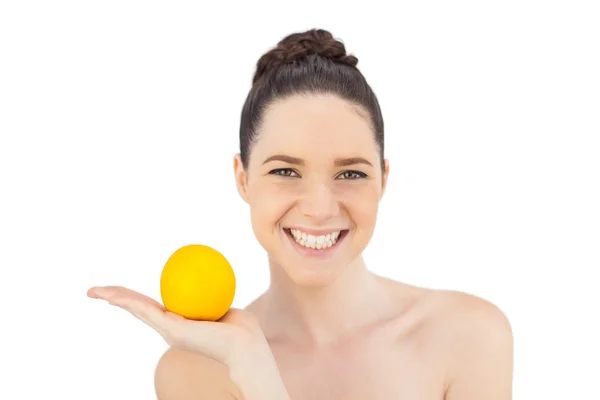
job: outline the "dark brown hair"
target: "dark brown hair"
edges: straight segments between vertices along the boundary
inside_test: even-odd
[[[276,47],[270,50],[259,59],[248,96],[242,109],[240,131],[240,150],[243,167],[247,168],[251,147],[255,140],[264,112],[270,104],[277,100],[281,100],[296,94],[335,94],[367,111],[369,115],[376,142],[380,151],[382,168],[384,164],[384,132],[383,119],[377,98],[361,72],[356,67],[358,60],[355,56],[346,54],[345,45],[340,41],[335,39],[330,32],[320,29],[313,29],[302,33],[294,33],[283,38]]]

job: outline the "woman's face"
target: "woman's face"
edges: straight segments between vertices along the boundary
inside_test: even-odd
[[[332,281],[351,263],[359,257],[371,239],[375,226],[379,202],[384,190],[388,172],[388,162],[382,172],[379,152],[367,116],[348,102],[332,95],[316,96],[297,96],[273,103],[266,111],[255,143],[252,148],[247,170],[243,168],[239,155],[236,155],[234,163],[238,188],[242,197],[250,206],[253,230],[259,242],[268,253],[271,261],[285,272],[296,284],[313,285],[324,285]]]

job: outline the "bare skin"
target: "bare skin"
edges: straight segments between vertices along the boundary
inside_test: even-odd
[[[272,353],[290,400],[410,399],[415,400],[510,400],[512,396],[512,337],[510,325],[502,312],[492,304],[482,299],[462,293],[419,288],[374,275],[368,269],[361,255],[371,238],[389,172],[389,162],[382,168],[368,118],[363,111],[334,96],[299,96],[274,103],[266,114],[247,169],[242,166],[238,155],[234,160],[236,183],[241,196],[250,206],[254,234],[269,256],[271,283],[269,289],[246,308],[256,319]],[[232,379],[226,366],[196,352],[170,348],[158,363],[155,380],[158,400],[219,399],[243,399]],[[289,228],[307,231],[345,231],[330,253],[306,252],[293,241]]]
[[[288,392],[292,400],[380,399],[449,400],[485,398],[503,400],[512,398],[512,336],[509,324],[502,312],[485,300],[459,292],[423,289],[376,277],[392,298],[398,298],[396,313],[387,318],[382,317],[331,343],[293,342],[283,339],[274,333],[269,342]],[[211,359],[193,353],[169,349],[158,364],[155,383],[159,400],[226,399],[244,400],[229,377],[227,368]],[[261,297],[248,307],[265,325],[273,325],[266,315],[265,297]],[[283,331],[284,327],[272,326],[272,332]]]

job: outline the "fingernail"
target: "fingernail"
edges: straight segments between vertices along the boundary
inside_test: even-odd
[[[87,292],[87,296],[91,298],[98,298],[98,296],[94,290],[93,289],[89,289]]]

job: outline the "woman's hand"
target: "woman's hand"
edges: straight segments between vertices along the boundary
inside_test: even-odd
[[[102,299],[129,312],[159,333],[171,347],[196,352],[216,360],[230,367],[236,367],[240,364],[247,364],[250,360],[244,360],[251,356],[261,355],[265,352],[270,352],[264,335],[255,317],[248,312],[233,308],[217,322],[188,320],[183,317],[168,311],[158,302],[146,296],[126,288],[117,286],[108,286],[104,287],[94,287],[88,290],[88,297]]]

